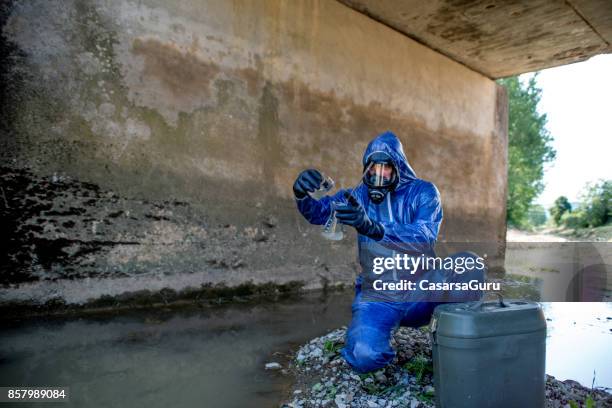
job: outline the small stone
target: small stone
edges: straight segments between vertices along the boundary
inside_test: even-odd
[[[367,403],[367,407],[370,408],[379,408],[379,407],[378,403],[377,403],[373,401],[368,400]]]
[[[375,373],[375,377],[378,382],[385,383],[387,382],[387,379],[383,372],[379,371]]]
[[[296,395],[303,393],[302,392],[302,390],[298,389],[297,389],[292,393]]]
[[[315,348],[310,354],[311,357],[321,357],[323,355],[323,351],[319,348]]]
[[[435,392],[435,388],[433,386],[429,385],[424,388],[424,393],[433,393]]]
[[[265,363],[265,369],[268,370],[278,370],[282,368],[282,367],[279,363],[275,362]]]
[[[340,401],[335,400],[336,406],[339,408],[346,408],[347,406],[346,404]]]
[[[253,238],[255,242],[263,242],[267,241],[269,237],[262,231],[262,233],[258,235],[257,235]]]
[[[267,227],[270,228],[274,228],[277,224],[278,226],[278,220],[274,215],[273,217],[272,215],[267,217],[263,220],[263,224]]]

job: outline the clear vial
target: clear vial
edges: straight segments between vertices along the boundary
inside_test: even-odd
[[[318,189],[313,192],[309,193],[310,196],[315,199],[318,200],[325,196],[334,186],[335,184],[333,180],[331,177],[323,175],[323,179]]]
[[[342,240],[344,235],[342,230],[337,221],[335,207],[337,203],[333,202],[331,204],[331,211],[330,215],[323,228],[321,235],[325,238],[329,240],[337,241]]]

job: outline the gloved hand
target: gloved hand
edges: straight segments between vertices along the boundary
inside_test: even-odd
[[[343,224],[352,226],[356,229],[358,233],[364,235],[377,241],[381,239],[384,235],[384,227],[379,223],[370,219],[365,210],[354,197],[347,192],[345,192],[345,197],[348,202],[348,204],[339,205],[335,207],[337,221]]]
[[[296,198],[301,199],[305,197],[309,192],[313,192],[318,189],[321,184],[323,180],[323,176],[318,170],[312,169],[308,169],[300,173],[295,182],[293,186],[293,191]]]

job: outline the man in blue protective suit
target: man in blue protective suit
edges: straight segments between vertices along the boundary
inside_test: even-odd
[[[393,258],[407,254],[412,257],[435,256],[434,249],[443,215],[439,192],[433,183],[418,178],[408,162],[399,139],[392,132],[385,132],[370,142],[364,153],[362,182],[356,188],[340,190],[336,194],[316,200],[309,195],[320,187],[323,177],[319,171],[312,169],[303,171],[295,181],[293,189],[299,211],[312,224],[323,225],[335,209],[338,222],[355,228],[358,234],[358,249],[362,272],[356,282],[356,293],[352,308],[352,319],[341,354],[353,368],[360,372],[368,372],[382,367],[391,362],[395,354],[390,345],[391,332],[399,325],[417,327],[427,324],[435,307],[442,302],[476,300],[482,296],[481,292],[432,294],[419,289],[410,291],[404,290],[374,290],[376,281],[381,282],[417,281],[426,275],[429,282],[457,282],[468,279],[467,274],[461,275],[447,269],[408,272],[396,267],[380,272],[374,273],[373,263],[376,258]],[[483,281],[485,270],[480,270],[468,278]],[[460,253],[452,257],[476,257],[471,253]]]

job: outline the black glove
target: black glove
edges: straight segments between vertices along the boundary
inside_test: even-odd
[[[309,192],[313,192],[319,188],[323,180],[323,176],[318,170],[312,169],[307,169],[301,173],[297,178],[293,186],[293,191],[296,198],[301,199],[305,197]]]
[[[352,195],[345,191],[345,197],[348,202],[348,204],[339,205],[335,207],[337,221],[343,224],[353,226],[359,234],[363,235],[378,241],[384,236],[384,227],[379,223],[370,219],[365,210]]]

